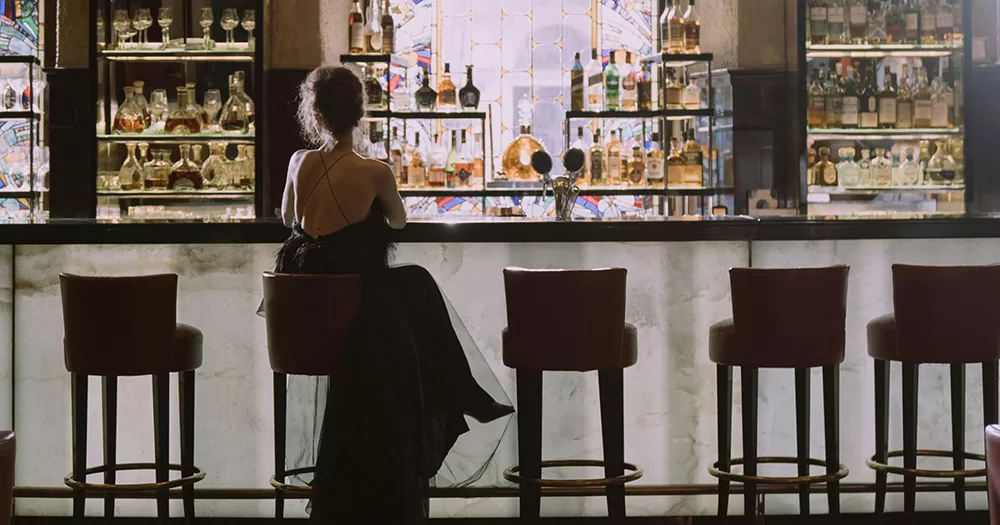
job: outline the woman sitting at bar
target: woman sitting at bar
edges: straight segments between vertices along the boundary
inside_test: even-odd
[[[360,274],[363,284],[362,308],[346,343],[348,370],[331,379],[325,409],[317,408],[323,414],[312,500],[311,519],[337,523],[418,523],[427,516],[426,489],[439,470],[451,485],[468,485],[485,473],[507,426],[487,425],[514,412],[489,366],[457,318],[452,319],[448,304],[433,278],[422,266],[388,266],[392,249],[391,230],[405,227],[406,212],[389,165],[359,156],[354,150],[354,138],[364,114],[365,92],[356,74],[343,67],[321,67],[311,72],[301,86],[298,119],[306,140],[321,147],[295,153],[290,160],[282,207],[283,222],[294,230],[277,255],[277,273]],[[484,424],[470,433],[465,414]],[[303,326],[302,330],[323,330],[323,326]]]

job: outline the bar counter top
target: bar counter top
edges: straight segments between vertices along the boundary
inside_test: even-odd
[[[756,218],[743,216],[600,219],[579,219],[571,221],[557,221],[553,219],[483,218],[412,220],[398,235],[398,242],[405,243],[443,242],[553,243],[558,242],[653,242],[884,239],[943,238],[1000,238],[1000,215],[894,216],[819,217],[799,216]],[[39,224],[0,224],[0,245],[111,244],[207,244],[280,243],[288,236],[288,229],[277,219],[223,222],[173,221],[118,222],[88,219],[55,219]]]

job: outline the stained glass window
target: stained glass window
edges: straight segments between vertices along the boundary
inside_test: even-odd
[[[40,31],[39,14],[39,6],[40,0],[0,0],[0,54],[7,55],[37,55]]]

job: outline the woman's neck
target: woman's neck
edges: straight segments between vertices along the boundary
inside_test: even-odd
[[[346,134],[334,135],[334,141],[333,146],[330,150],[353,151],[354,147],[354,142],[353,133],[344,133]]]

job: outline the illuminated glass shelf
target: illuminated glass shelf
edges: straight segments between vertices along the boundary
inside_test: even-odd
[[[97,191],[98,197],[117,198],[160,199],[194,198],[217,199],[240,199],[253,198],[256,193],[251,190],[188,190],[184,191],[164,190],[139,190],[135,191]]]
[[[212,134],[183,134],[179,135],[161,134],[97,134],[98,141],[122,143],[130,142],[163,143],[185,143],[193,141],[212,141],[227,142],[233,144],[246,144],[250,145],[255,144],[255,135],[234,135]],[[2,118],[3,113],[0,113],[0,118]]]
[[[809,140],[838,140],[843,139],[866,140],[923,140],[944,139],[962,135],[962,128],[930,128],[896,129],[867,128],[843,129],[809,128],[807,131]]]
[[[614,185],[610,186],[593,186],[581,188],[580,196],[617,196],[621,195],[644,196],[708,196],[733,193],[733,187],[717,187],[673,186],[669,187],[644,185],[640,186],[631,186]],[[476,189],[472,188],[399,188],[402,197],[443,197],[456,196],[491,197],[541,196],[544,190],[537,185],[533,187]],[[552,190],[548,189],[545,194],[552,195]]]
[[[962,44],[958,43],[934,44],[894,44],[872,45],[807,45],[806,52],[807,58],[839,58],[843,57],[862,58],[901,57],[939,57],[948,56],[963,49]]]
[[[417,120],[421,119],[430,120],[470,120],[472,119],[485,120],[486,116],[486,112],[460,112],[456,111],[446,112],[441,111],[425,112],[407,112],[378,110],[366,111],[366,117],[377,118],[387,118]]]
[[[208,50],[201,48],[201,39],[188,39],[186,43],[176,42],[166,49],[160,49],[159,43],[151,43],[143,47],[136,45],[127,47],[123,49],[106,49],[101,51],[99,56],[104,59],[112,61],[212,61],[253,62],[255,58],[255,51],[246,43],[229,44],[225,43],[216,43],[216,47]]]
[[[621,118],[626,119],[631,118],[640,119],[664,117],[668,119],[685,119],[697,117],[710,117],[714,115],[714,110],[709,108],[701,108],[697,109],[664,109],[645,111],[624,111],[616,110],[594,111],[566,111],[566,119],[592,119]]]
[[[660,63],[663,67],[670,68],[679,68],[686,67],[700,63],[705,63],[713,61],[713,53],[687,54],[680,54],[660,53],[643,57],[643,61],[649,63]]]
[[[403,56],[392,54],[341,54],[340,59],[341,63],[379,63],[394,64],[406,67],[412,67],[413,61]]]
[[[920,185],[900,186],[896,185],[884,186],[857,186],[853,187],[831,186],[818,186],[812,185],[808,187],[808,192],[812,194],[849,195],[870,195],[883,193],[960,193],[965,191],[965,184],[953,184],[951,185]]]

